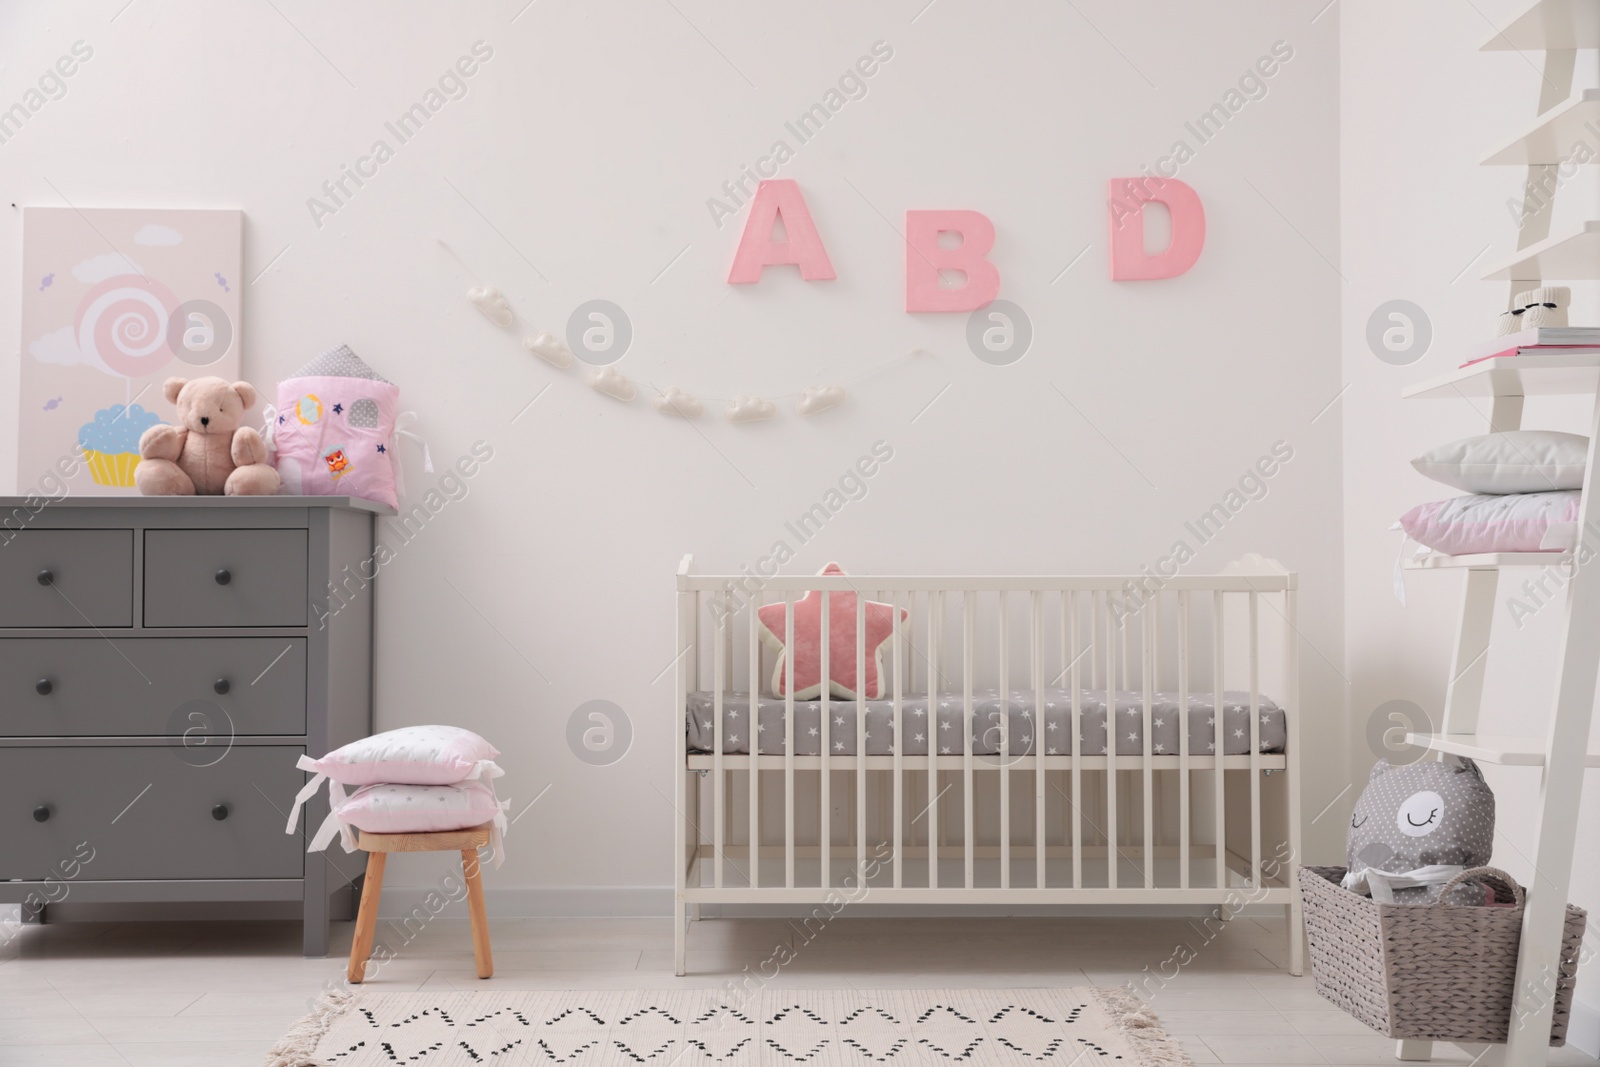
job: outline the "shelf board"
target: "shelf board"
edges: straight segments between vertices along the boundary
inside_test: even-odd
[[[1589,88],[1573,96],[1536,119],[1522,135],[1484,158],[1481,165],[1559,164],[1569,159],[1574,143],[1590,140],[1586,125],[1600,122],[1600,88]],[[1600,162],[1600,159],[1590,159],[1590,163]]]
[[[1600,221],[1588,220],[1575,228],[1546,239],[1516,253],[1501,266],[1483,276],[1483,280],[1600,280]]]
[[[1434,752],[1445,753],[1473,759],[1480,762],[1509,766],[1542,767],[1545,762],[1544,739],[1532,735],[1464,734],[1443,735],[1422,733],[1407,733],[1405,742]],[[1586,768],[1600,768],[1600,753],[1589,753],[1586,760]]]
[[[1537,0],[1511,21],[1500,27],[1479,49],[1483,51],[1537,51],[1553,49],[1600,48],[1600,7],[1591,0]]]
[[[1489,359],[1450,371],[1405,388],[1402,392],[1404,398],[1443,398],[1593,394],[1600,391],[1600,349],[1586,348],[1551,354],[1527,354]]]
[[[1545,552],[1480,553],[1476,554],[1450,555],[1434,553],[1405,562],[1405,570],[1462,569],[1496,569],[1504,567],[1540,567],[1561,564],[1570,559],[1570,553],[1557,551]]]

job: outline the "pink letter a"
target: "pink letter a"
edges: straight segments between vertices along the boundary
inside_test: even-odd
[[[749,214],[727,280],[731,284],[758,283],[764,267],[770,265],[797,265],[804,280],[833,280],[836,276],[797,183],[791,179],[762,180],[751,203]],[[775,220],[782,218],[787,240],[780,242],[772,240]]]

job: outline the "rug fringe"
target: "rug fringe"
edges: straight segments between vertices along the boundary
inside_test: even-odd
[[[356,999],[356,993],[339,990],[329,990],[319,997],[310,1013],[298,1021],[290,1030],[267,1054],[263,1067],[322,1067],[321,1062],[312,1057],[321,1039],[336,1022],[351,1009]]]
[[[1092,991],[1100,1000],[1115,1027],[1130,1043],[1139,1056],[1140,1067],[1193,1067],[1193,1062],[1179,1044],[1161,1028],[1158,1018],[1145,1002],[1129,989],[1096,987]]]

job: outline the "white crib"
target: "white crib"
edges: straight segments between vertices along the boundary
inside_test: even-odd
[[[1287,913],[1289,971],[1302,973],[1300,899],[1293,868],[1301,861],[1295,574],[1206,576],[807,576],[697,575],[687,555],[678,570],[675,736],[675,973],[684,975],[687,923],[706,904],[827,905],[812,914],[825,921],[848,903],[911,905],[1211,905],[1226,919],[1248,905],[1282,905]],[[811,590],[857,592],[857,662],[864,662],[865,599],[909,609],[910,618],[885,645],[884,670],[894,738],[891,754],[869,754],[867,717],[850,702],[820,695],[823,741],[816,755],[796,755],[794,686],[782,700],[782,742],[746,737],[747,753],[725,753],[724,705],[744,697],[753,713],[774,659],[760,639],[756,608],[784,603],[787,633],[794,633],[794,603]],[[985,685],[1024,703],[1024,724],[1070,715],[1070,745],[1012,744],[1012,714],[995,714],[996,752],[974,753],[974,693]],[[948,754],[935,754],[930,728],[926,754],[907,753],[906,705],[931,708],[940,695],[960,709],[963,743]],[[1121,754],[1110,736],[1094,756],[1079,731],[1096,688],[1105,691],[1103,719],[1125,713],[1142,750]],[[692,696],[715,714],[710,751],[692,751],[684,718]],[[1155,752],[1152,710],[1176,696],[1178,751]],[[1240,717],[1248,690],[1249,750],[1226,755],[1246,742],[1224,736],[1225,681],[1242,682],[1228,710]],[[829,754],[830,704],[854,717],[854,755]],[[1282,711],[1283,751],[1263,752],[1260,734],[1269,693]],[[1212,710],[1205,752],[1190,738],[1192,707]],[[1046,712],[1046,693],[1070,700],[1070,711]],[[822,632],[827,633],[830,596],[822,596]]]

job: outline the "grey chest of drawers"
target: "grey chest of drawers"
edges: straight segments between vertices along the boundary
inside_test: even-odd
[[[338,849],[308,855],[305,842],[326,813],[325,793],[308,805],[300,834],[284,833],[287,811],[307,776],[294,765],[301,753],[318,755],[372,732],[374,520],[388,508],[350,498],[68,498],[31,512],[22,498],[0,498],[0,903],[21,903],[27,916],[66,901],[92,903],[297,901],[303,910],[305,955],[326,955],[330,898],[346,890],[352,865]]]

